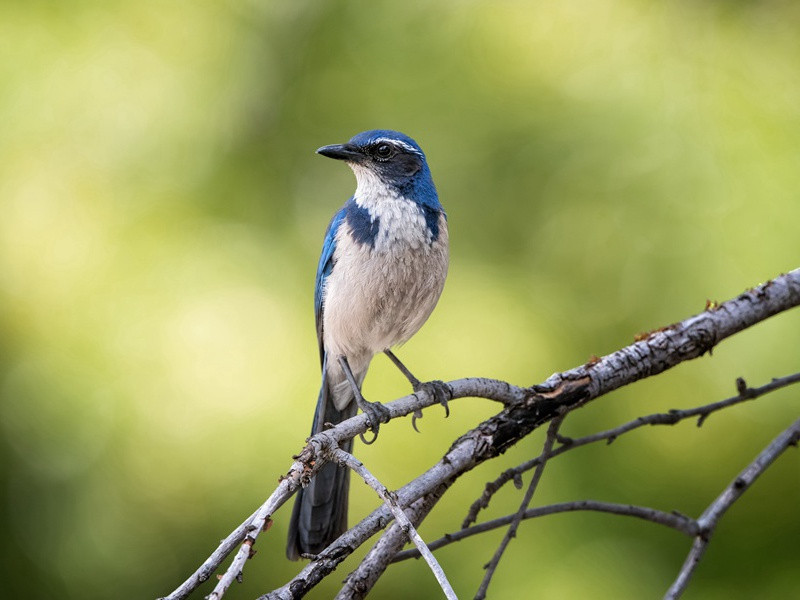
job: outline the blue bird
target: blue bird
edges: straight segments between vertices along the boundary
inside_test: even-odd
[[[323,379],[312,426],[312,435],[355,415],[359,406],[367,414],[373,434],[377,435],[380,423],[388,420],[388,410],[379,403],[367,402],[359,392],[374,354],[384,352],[412,384],[414,391],[425,389],[446,406],[450,390],[440,381],[422,383],[412,375],[389,349],[410,339],[428,319],[442,292],[448,268],[448,233],[446,215],[440,203],[424,153],[413,139],[394,130],[371,130],[356,135],[347,143],[319,147],[318,154],[346,162],[357,178],[356,192],[333,217],[327,229],[316,276],[315,301],[316,323]],[[298,491],[289,528],[287,556],[291,559],[318,554],[347,529],[349,470],[330,462],[318,472],[306,488]],[[352,439],[341,446],[349,453],[352,449]]]

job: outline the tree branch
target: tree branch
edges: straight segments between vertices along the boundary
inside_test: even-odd
[[[344,586],[337,596],[335,600],[353,600],[363,598],[375,584],[395,556],[405,543],[405,535],[401,527],[394,523],[370,550],[356,569],[346,577]],[[417,526],[428,514],[451,484],[446,482],[440,486],[433,493],[423,496],[408,507],[405,511],[411,521]],[[419,558],[419,552],[415,550]]]
[[[743,377],[736,380],[738,395],[726,399],[690,409],[673,409],[666,413],[656,413],[640,417],[614,428],[576,439],[562,437],[558,438],[562,445],[552,451],[550,459],[570,450],[603,440],[610,444],[623,434],[648,425],[674,425],[689,418],[698,417],[697,427],[701,426],[710,414],[737,404],[755,399],[771,392],[796,383],[800,383],[800,372],[791,375],[774,379],[769,383],[756,388],[748,388]],[[481,497],[473,502],[462,524],[462,528],[468,527],[476,521],[479,511],[488,507],[493,495],[509,481],[517,481],[521,474],[539,465],[542,459],[541,455],[504,471],[493,481],[487,483]]]
[[[591,510],[639,518],[672,528],[696,539],[678,577],[665,598],[672,600],[678,598],[684,590],[693,572],[703,555],[714,529],[724,513],[754,482],[787,447],[796,445],[800,439],[800,420],[798,420],[770,444],[726,489],[704,512],[697,520],[675,512],[669,513],[650,508],[587,500],[562,503],[526,510],[523,519],[529,519],[567,511]],[[576,440],[567,440],[565,444],[547,456],[545,453],[524,465],[534,463],[541,466],[546,458],[582,445],[603,439],[613,441],[618,435],[647,424],[671,424],[698,415],[698,427],[710,413],[758,397],[800,381],[800,372],[789,376],[774,379],[766,385],[756,388],[748,388],[742,378],[737,379],[738,396],[691,409],[679,410],[642,417],[613,429]],[[514,523],[519,515],[515,513],[448,534],[430,543],[428,548],[435,550],[468,537]],[[419,557],[419,553],[412,549],[395,554],[393,562]],[[503,473],[506,480],[511,479],[507,472],[521,469],[521,466]]]
[[[580,406],[622,386],[662,372],[682,362],[703,355],[724,339],[771,316],[800,304],[800,268],[758,286],[722,304],[709,306],[704,312],[683,321],[640,336],[630,346],[566,372],[553,375],[541,384],[525,389],[490,379],[462,379],[449,383],[454,399],[469,396],[502,401],[504,409],[458,438],[444,456],[424,473],[397,491],[397,501],[400,506],[410,506],[424,496],[436,502],[436,491],[448,487],[461,475],[477,465],[502,453],[541,425],[550,421],[563,410]],[[392,520],[391,510],[382,505],[344,534],[313,560],[291,582],[261,598],[293,598],[301,596],[311,589],[366,540]],[[294,491],[301,481],[306,481],[326,460],[324,450],[367,430],[367,417],[358,415],[311,438],[287,476],[265,505],[255,513],[266,520]],[[195,574],[168,598],[183,598],[218,566],[231,547],[230,539],[242,539],[242,526],[255,542],[252,527],[261,532],[252,515],[212,555]],[[432,394],[419,392],[387,404],[391,419],[410,414],[435,402]]]
[[[551,421],[544,443],[540,461],[537,466],[522,502],[499,546],[491,560],[486,566],[486,572],[475,596],[475,600],[484,600],[489,585],[501,558],[510,541],[514,537],[529,505],[543,473],[544,468],[551,453],[559,429],[565,416],[561,414]]]
[[[529,509],[524,512],[523,519],[532,519],[559,513],[583,511],[592,511],[634,517],[671,528],[690,537],[697,535],[698,526],[695,520],[681,514],[674,512],[669,513],[655,509],[627,504],[612,503],[593,500],[580,500],[553,504]],[[516,518],[516,513],[507,515],[447,534],[429,543],[428,548],[435,550],[470,537],[508,525]],[[391,562],[398,562],[409,559],[421,557],[416,549],[410,549],[397,553]]]
[[[350,439],[368,430],[368,420],[365,415],[360,414],[308,439],[306,445],[285,476],[281,477],[279,486],[266,502],[227,536],[195,572],[170,594],[156,600],[184,600],[216,571],[225,559],[245,538],[256,515],[269,505],[268,517],[292,496],[298,487],[307,485],[311,478],[327,460],[326,454],[322,449],[337,444],[341,440]],[[496,401],[508,406],[524,397],[525,390],[506,382],[487,378],[466,378],[450,383],[454,399],[474,396]],[[419,392],[385,404],[389,410],[391,419],[406,416],[438,402],[427,394]]]
[[[697,520],[699,531],[695,538],[692,548],[675,581],[669,589],[665,596],[665,600],[675,600],[681,596],[687,585],[697,565],[704,554],[709,542],[720,519],[724,514],[752,485],[759,476],[790,446],[796,446],[800,440],[800,419],[798,419],[771,442],[726,488],[708,507]]]
[[[379,496],[390,510],[404,534],[416,547],[418,551],[425,559],[448,600],[457,600],[456,595],[443,570],[416,530],[414,526],[397,503],[396,496],[384,486],[380,482],[363,464],[351,454],[339,448],[332,450],[332,458],[345,465],[357,473]]]
[[[405,535],[401,527],[394,523],[381,537],[370,550],[355,570],[345,578],[344,586],[336,596],[336,600],[354,600],[362,598],[369,592],[392,561],[392,557],[405,545]],[[449,488],[448,484],[444,484],[432,493],[424,496],[404,510],[413,524],[417,527]],[[419,558],[419,552],[414,550]]]

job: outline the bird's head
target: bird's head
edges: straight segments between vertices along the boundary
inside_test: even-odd
[[[397,131],[385,130],[370,130],[358,134],[345,143],[325,146],[318,149],[317,153],[327,157],[345,161],[355,173],[359,189],[363,192],[381,187],[388,187],[406,196],[435,193],[424,153],[416,142],[408,136]]]

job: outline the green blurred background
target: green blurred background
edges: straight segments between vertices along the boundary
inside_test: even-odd
[[[313,281],[321,239],[329,217],[355,188],[347,168],[317,156],[313,149],[370,128],[395,128],[413,135],[426,151],[451,225],[451,274],[437,311],[400,355],[421,378],[497,377],[525,386],[628,344],[635,334],[681,319],[800,264],[800,9],[795,1],[719,2],[620,0],[548,2],[183,1],[185,2],[3,2],[0,6],[0,460],[0,542],[4,598],[154,598],[176,587],[272,489],[308,432],[319,381],[312,303]],[[638,503],[697,515],[758,451],[797,415],[797,390],[786,390],[709,419],[700,431],[692,424],[639,431],[608,447],[584,448],[554,462],[545,474],[536,504],[582,498]],[[659,598],[679,569],[691,542],[673,531],[608,515],[570,514],[524,524],[495,577],[490,597]],[[686,598],[790,597],[800,583],[800,469],[797,452],[789,451],[726,516]],[[800,312],[777,317],[724,343],[709,356],[604,398],[569,418],[566,435],[586,434],[650,412],[702,404],[732,395],[737,375],[754,385],[797,370]],[[439,408],[428,411],[417,436],[405,420],[383,428],[380,443],[356,452],[387,485],[400,486],[439,458],[452,439],[497,409],[485,400],[459,400],[446,422]],[[467,505],[500,470],[539,452],[541,431],[499,460],[481,467],[456,485],[421,530],[429,540],[458,527]],[[300,567],[282,558],[288,511],[282,509],[230,598],[250,598],[285,583]],[[460,595],[473,594],[501,531],[443,549],[438,555]],[[439,597],[425,565],[414,560],[391,568],[374,592],[378,598]],[[380,357],[366,382],[367,398],[387,400],[408,392],[407,383]],[[351,521],[378,504],[371,490],[354,484]],[[513,511],[522,494],[511,487],[499,494],[487,517]],[[329,598],[364,549],[311,597]]]

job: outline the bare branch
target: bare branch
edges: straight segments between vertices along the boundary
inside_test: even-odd
[[[240,580],[244,562],[253,555],[252,548],[259,534],[269,528],[271,515],[287,501],[301,485],[306,485],[310,479],[327,461],[327,449],[335,446],[334,439],[325,431],[310,439],[307,445],[296,459],[286,476],[280,478],[278,486],[264,504],[221,542],[219,546],[195,573],[169,595],[157,600],[182,600],[209,578],[238,544],[242,544],[234,560],[223,576],[219,576],[219,583],[207,598],[214,600],[221,598],[234,579]]]
[[[681,596],[687,585],[696,567],[703,555],[718,523],[723,514],[728,510],[769,466],[790,446],[796,446],[800,440],[800,419],[798,419],[771,442],[726,488],[706,509],[697,521],[699,526],[699,532],[677,578],[665,595],[665,600],[675,600]]]
[[[318,450],[365,432],[368,428],[368,419],[361,414],[307,440],[307,444],[277,489],[266,503],[246,519],[221,542],[217,548],[192,575],[170,594],[157,600],[182,600],[186,598],[215,572],[226,558],[245,538],[256,515],[282,490],[288,495],[280,497],[280,503],[273,508],[269,515],[289,499],[301,484],[305,485],[327,459]],[[506,382],[487,378],[465,378],[449,384],[453,390],[453,399],[468,397],[480,397],[509,405],[523,398],[526,390]],[[434,397],[423,392],[419,392],[385,404],[393,420],[437,403]]]
[[[699,315],[641,336],[632,345],[564,373],[555,374],[542,384],[525,389],[490,379],[462,379],[449,383],[454,399],[468,396],[485,398],[503,402],[503,410],[457,439],[445,455],[427,471],[397,491],[397,500],[400,507],[410,506],[423,497],[434,497],[437,490],[448,487],[461,475],[481,463],[498,455],[567,408],[577,407],[629,383],[660,373],[682,362],[703,355],[724,339],[766,318],[800,304],[800,268],[752,289],[725,303],[711,306]],[[268,510],[263,506],[224,541],[198,571],[170,596],[170,600],[183,598],[207,578],[238,542],[260,528],[255,522],[256,514],[265,521],[295,490],[302,481],[307,481],[326,459],[324,450],[367,430],[366,415],[357,415],[311,438],[292,469],[270,498],[279,497]],[[374,511],[315,558],[292,581],[262,598],[287,598],[301,596],[312,588],[360,545],[391,521],[394,515],[383,505]],[[384,405],[389,409],[390,419],[410,414],[437,401],[431,393],[419,392]],[[235,576],[239,576],[246,558],[237,557]]]
[[[739,395],[691,409],[675,409],[665,413],[656,413],[640,417],[611,429],[575,439],[558,436],[558,440],[562,445],[552,451],[550,458],[553,458],[573,449],[603,440],[610,444],[623,434],[648,425],[674,425],[689,418],[698,417],[697,427],[702,425],[710,414],[740,403],[752,400],[774,391],[800,382],[800,372],[780,378],[774,378],[771,382],[756,388],[749,388],[741,377],[736,380]],[[539,465],[542,459],[541,455],[504,471],[493,481],[487,483],[481,496],[473,502],[462,524],[463,529],[475,522],[481,509],[487,508],[494,494],[508,482],[517,480],[521,474]]]
[[[448,600],[457,600],[456,595],[443,570],[416,530],[414,526],[398,504],[396,496],[384,486],[380,482],[363,464],[351,454],[339,448],[332,450],[332,457],[339,462],[347,466],[358,474],[373,489],[389,508],[394,516],[397,523],[409,540],[413,542],[417,549],[425,559]]]
[[[520,506],[499,546],[491,560],[486,566],[486,572],[475,596],[475,600],[483,600],[485,596],[492,578],[501,558],[511,539],[515,537],[520,523],[524,518],[525,513],[529,506],[555,442],[558,431],[564,419],[564,415],[559,415],[552,420],[548,429],[541,456],[541,460],[536,469]]]
[[[248,553],[244,560],[250,556],[249,550],[260,532],[267,527],[269,516],[290,497],[299,485],[299,474],[297,479],[290,477],[283,479],[277,488],[264,504],[222,541],[218,547],[204,563],[185,582],[169,595],[157,600],[181,600],[187,598],[191,592],[208,579],[237,545],[245,541],[240,551],[244,550],[244,545],[248,545]],[[241,571],[241,566],[237,569],[231,569],[231,582]],[[220,598],[230,584],[229,581],[215,598]],[[218,592],[217,587],[212,594]]]
[[[406,542],[406,536],[396,522],[388,530],[370,550],[356,569],[347,576],[344,586],[337,596],[335,600],[353,600],[363,598],[372,588],[396,555]],[[432,493],[424,496],[416,501],[404,511],[415,526],[423,520],[449,487],[452,482],[443,484]],[[417,550],[413,550],[417,557],[421,556]]]
[[[458,477],[475,466],[501,453],[557,414],[561,408],[578,406],[629,383],[660,373],[683,361],[698,357],[727,337],[775,314],[800,304],[800,268],[748,291],[725,303],[713,306],[699,315],[647,335],[633,344],[614,353],[567,372],[553,375],[541,385],[530,388],[524,398],[509,405],[502,411],[460,437],[433,467],[396,492],[402,507],[433,491],[440,484]],[[391,518],[388,510],[380,507],[339,538],[287,584],[261,598],[289,598],[303,595],[329,573],[357,547],[382,527]],[[449,383],[455,398],[465,396],[465,380]],[[362,414],[355,418],[366,421]]]
[[[527,520],[560,513],[582,511],[593,511],[637,518],[674,529],[690,537],[697,535],[698,526],[695,520],[675,512],[670,513],[647,507],[590,500],[580,500],[527,509],[522,517]],[[516,513],[488,521],[451,533],[446,534],[442,537],[429,543],[428,546],[432,551],[470,537],[508,525],[516,518]],[[396,554],[392,562],[398,562],[413,558],[419,558],[419,553],[414,549],[409,549]]]

